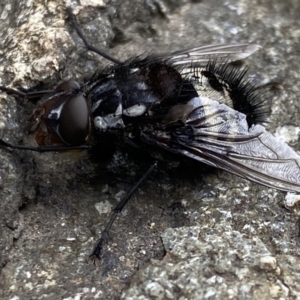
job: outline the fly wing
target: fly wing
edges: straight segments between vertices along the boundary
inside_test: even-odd
[[[177,51],[167,54],[155,55],[151,56],[151,60],[159,60],[167,63],[172,66],[192,65],[206,65],[210,61],[214,61],[218,63],[226,63],[239,60],[243,60],[249,56],[260,48],[260,46],[255,44],[220,44],[214,45],[202,46],[183,50]]]
[[[291,192],[300,192],[300,156],[285,143],[267,132],[263,126],[259,125],[254,125],[249,129],[244,114],[238,112],[225,105],[207,98],[202,98],[196,97],[186,105],[175,106],[170,110],[165,119],[165,123],[161,128],[151,132],[144,131],[141,138],[146,142],[172,152],[180,154],[224,170],[254,182],[278,189]],[[177,122],[177,127],[171,122],[172,118]],[[179,126],[178,120],[184,125]],[[182,112],[180,118],[178,111]]]

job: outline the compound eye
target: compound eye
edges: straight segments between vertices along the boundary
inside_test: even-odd
[[[61,83],[57,86],[55,90],[57,91],[55,92],[71,91],[75,91],[80,89],[80,87],[79,83],[73,80],[67,80],[69,81],[65,81]]]
[[[89,126],[90,128],[89,119],[89,111],[87,103],[85,98],[81,93],[71,99],[65,103],[62,109],[59,119],[59,128],[58,130],[61,137],[67,144],[72,145],[78,145],[83,144],[86,140],[89,134]]]

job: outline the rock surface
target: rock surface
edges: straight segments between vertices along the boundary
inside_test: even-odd
[[[124,158],[124,171],[122,176],[112,176],[87,158],[62,154],[37,154],[29,152],[0,150],[0,299],[160,299],[279,299],[299,297],[300,289],[298,282],[300,268],[299,249],[298,206],[285,207],[285,194],[272,189],[256,185],[221,171],[199,166],[196,171],[192,163],[171,170],[159,171],[139,190],[116,222],[100,265],[95,266],[86,260],[108,217],[109,212],[143,172],[128,158]],[[300,4],[298,0],[281,1],[262,0],[188,1],[138,0],[126,0],[100,1],[65,1],[66,6],[72,4],[81,26],[94,45],[105,49],[120,60],[152,50],[156,52],[171,51],[198,45],[243,42],[260,44],[263,48],[247,60],[249,67],[249,77],[258,83],[277,81],[285,88],[281,91],[273,92],[270,131],[284,134],[293,133],[291,137],[283,136],[295,150],[300,150],[297,135],[299,128],[299,88]],[[74,30],[58,0],[49,1],[3,0],[0,6],[0,84],[16,88],[29,88],[50,89],[63,79],[72,78],[80,80],[107,65],[107,61],[92,53],[87,52]],[[34,138],[27,135],[26,121],[35,104],[0,93],[0,136],[9,142],[35,145]]]

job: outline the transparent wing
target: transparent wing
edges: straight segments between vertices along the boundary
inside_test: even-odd
[[[231,109],[225,105],[209,99],[205,99],[195,98],[186,105],[176,109],[176,106],[169,112],[163,127],[150,132],[144,131],[142,137],[145,142],[158,146],[172,152],[180,154],[224,170],[239,176],[266,186],[290,192],[300,192],[300,156],[285,143],[267,132],[263,126],[259,125],[254,125],[249,129],[245,119],[245,115]],[[176,120],[179,120],[178,111],[182,111],[181,121],[184,125],[177,127],[171,125],[172,115],[176,116]]]
[[[192,64],[205,65],[211,60],[215,61],[219,63],[226,62],[226,63],[239,60],[245,59],[260,48],[262,48],[258,45],[252,44],[220,44],[218,45],[211,45],[198,47],[177,51],[167,54],[155,55],[151,55],[151,60],[160,60],[168,63],[173,66],[178,66]]]

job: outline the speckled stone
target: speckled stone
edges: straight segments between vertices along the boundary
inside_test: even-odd
[[[88,257],[108,217],[108,209],[116,205],[123,191],[128,191],[139,176],[145,171],[142,165],[138,167],[129,156],[124,158],[123,169],[115,176],[108,175],[107,171],[84,156],[61,154],[39,154],[17,151],[0,150],[0,299],[120,299],[178,299],[274,299],[299,298],[299,224],[299,206],[296,201],[284,202],[285,194],[272,189],[253,184],[224,172],[204,167],[195,163],[169,170],[159,170],[134,196],[112,229],[110,242],[105,249],[101,263],[95,266],[88,261]],[[266,93],[273,109],[269,130],[284,137],[295,150],[299,150],[299,78],[300,0],[272,0],[183,1],[143,0],[79,1],[67,1],[66,5],[72,4],[85,33],[94,45],[103,48],[120,60],[144,53],[171,51],[199,45],[225,43],[256,43],[263,47],[247,60],[249,78],[258,84],[276,81],[285,89]],[[2,0],[0,6],[0,86],[46,89],[55,87],[61,80],[71,78],[81,81],[95,71],[103,68],[109,63],[95,54],[87,52],[68,20],[60,1]],[[27,119],[36,104],[0,93],[0,136],[9,142],[35,145],[34,137],[27,135]],[[169,209],[174,202],[182,204],[180,209]],[[98,210],[100,201],[105,212],[99,214]]]

